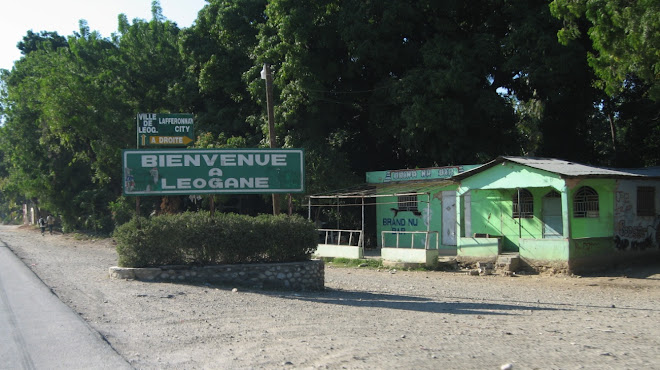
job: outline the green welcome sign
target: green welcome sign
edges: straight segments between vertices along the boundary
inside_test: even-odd
[[[300,193],[304,191],[304,158],[302,149],[173,149],[169,150],[123,150],[123,184],[124,194],[129,196],[162,195],[213,194],[228,193],[240,194],[253,193]]]

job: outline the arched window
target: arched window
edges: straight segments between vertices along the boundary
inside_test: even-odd
[[[532,193],[525,189],[520,189],[515,191],[513,197],[513,211],[512,218],[533,218],[534,211],[533,202],[533,198]]]
[[[599,204],[598,193],[593,188],[586,186],[582,186],[575,194],[573,204],[573,216],[576,218],[595,218],[599,217]]]
[[[547,198],[561,198],[561,194],[555,190],[553,190],[551,191],[544,196]]]

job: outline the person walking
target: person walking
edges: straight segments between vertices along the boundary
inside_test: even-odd
[[[49,231],[50,235],[54,234],[53,233],[53,229],[55,221],[55,218],[51,215],[49,214],[46,219],[46,221]]]
[[[41,230],[41,233],[43,237],[45,234],[46,224],[46,220],[42,217],[41,216],[38,220],[38,224]]]

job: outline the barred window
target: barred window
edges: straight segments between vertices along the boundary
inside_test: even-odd
[[[555,190],[553,190],[551,191],[544,196],[547,198],[561,198],[561,194]]]
[[[637,216],[655,216],[655,187],[641,186],[637,188]]]
[[[576,218],[595,218],[599,217],[599,200],[598,193],[593,188],[586,186],[579,188],[573,199],[573,216]]]
[[[513,198],[513,211],[512,218],[533,218],[534,211],[533,202],[533,195],[528,190],[524,189],[520,189],[514,193]]]
[[[398,196],[398,210],[401,211],[416,211],[418,210],[417,201],[417,196],[415,195],[404,195],[402,196]]]

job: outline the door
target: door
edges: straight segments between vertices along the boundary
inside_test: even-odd
[[[457,246],[456,233],[456,191],[442,191],[442,245]]]
[[[562,215],[561,196],[557,191],[552,191],[543,198],[543,208],[542,212],[543,224],[543,238],[563,238],[563,224]]]

